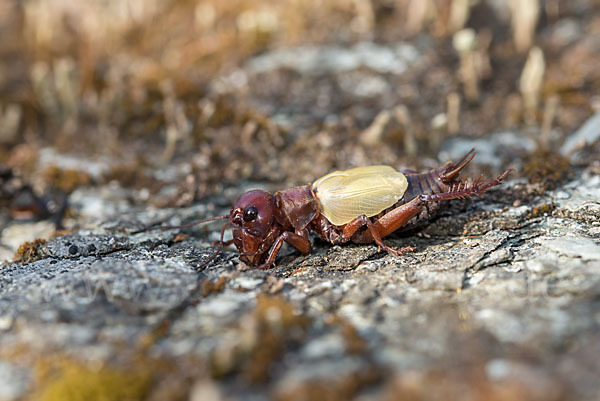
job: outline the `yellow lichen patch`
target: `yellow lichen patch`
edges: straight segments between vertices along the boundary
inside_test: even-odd
[[[150,371],[144,368],[137,370],[127,371],[114,369],[104,366],[95,369],[72,362],[64,362],[55,378],[51,379],[41,388],[39,397],[40,401],[122,401],[127,400],[132,401],[144,399],[148,393],[151,383]],[[49,371],[43,374],[48,375]]]
[[[41,245],[45,244],[47,240],[41,239],[36,239],[33,241],[24,243],[19,246],[17,251],[13,257],[16,262],[27,263],[33,262],[43,258],[45,254],[40,250]]]
[[[30,366],[33,373],[30,389],[23,399],[29,401],[148,401],[183,401],[189,399],[189,392],[194,382],[207,377],[207,367],[204,360],[192,355],[182,356],[176,359],[149,355],[148,347],[125,347],[118,350],[118,355],[111,356],[110,363],[103,359],[92,359],[85,361],[74,358],[61,352],[47,352],[40,356],[39,350],[19,345],[8,352],[3,352],[0,356],[23,366]]]
[[[61,190],[68,193],[71,192],[80,186],[88,185],[92,183],[92,177],[87,172],[71,169],[62,169],[56,166],[49,166],[42,172],[44,182],[50,186]]]

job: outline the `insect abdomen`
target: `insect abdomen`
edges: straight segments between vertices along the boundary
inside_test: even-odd
[[[423,194],[433,194],[445,192],[449,189],[448,185],[442,183],[439,179],[439,173],[436,169],[427,173],[406,175],[408,186],[403,199],[405,203]]]
[[[423,194],[431,194],[442,193],[448,191],[450,187],[438,179],[440,174],[438,170],[434,170],[427,173],[415,174],[406,175],[408,186],[404,196],[401,202],[405,203]],[[441,202],[426,203],[418,214],[401,227],[400,231],[404,231],[416,228],[433,217],[438,214],[442,206]]]

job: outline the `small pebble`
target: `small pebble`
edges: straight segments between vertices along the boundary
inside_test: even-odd
[[[4,331],[8,330],[12,327],[13,323],[13,317],[9,315],[5,315],[7,316],[0,316],[0,331]]]
[[[69,254],[74,255],[76,255],[79,251],[77,246],[75,245],[71,245],[68,250]]]

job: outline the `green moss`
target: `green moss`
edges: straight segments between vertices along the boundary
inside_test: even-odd
[[[51,379],[42,389],[39,399],[43,401],[132,401],[144,399],[149,392],[151,381],[151,376],[148,370],[144,369],[140,371],[124,371],[103,367],[94,369],[73,363],[67,363],[60,371],[59,375],[55,379]]]

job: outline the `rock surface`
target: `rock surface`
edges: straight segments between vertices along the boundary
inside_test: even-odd
[[[93,1],[6,0],[0,3],[0,204],[0,401],[40,401],[395,400],[600,400],[600,96],[600,3],[596,0],[548,1],[251,1],[113,0]],[[238,195],[250,189],[276,190],[313,181],[331,171],[376,164],[427,171],[474,148],[478,152],[463,177],[489,176],[514,167],[508,183],[475,200],[450,202],[447,209],[423,227],[384,239],[391,245],[416,249],[398,258],[370,245],[333,246],[317,240],[310,256],[285,247],[273,269],[261,272],[244,265],[230,247],[207,265],[221,230],[217,222],[187,229],[140,231],[146,226],[182,225],[202,218],[226,214]]]
[[[503,394],[505,399],[550,400],[566,399],[595,400],[600,394],[600,329],[600,179],[588,169],[557,189],[536,196],[533,186],[515,180],[475,201],[457,202],[422,230],[386,239],[395,246],[414,246],[416,250],[399,258],[378,251],[376,246],[331,246],[318,241],[312,254],[304,257],[290,250],[279,257],[276,269],[256,271],[240,263],[234,251],[226,251],[205,269],[196,270],[212,253],[206,228],[160,231],[133,234],[142,225],[165,220],[165,214],[177,217],[207,214],[207,204],[183,209],[116,216],[90,230],[53,238],[37,247],[36,260],[25,263],[5,263],[0,270],[0,399],[15,400],[32,393],[51,400],[83,376],[82,387],[106,386],[120,376],[143,394],[157,394],[162,399],[177,399],[179,387],[193,388],[192,400],[398,399],[401,395],[430,400],[440,395],[482,399]]]

